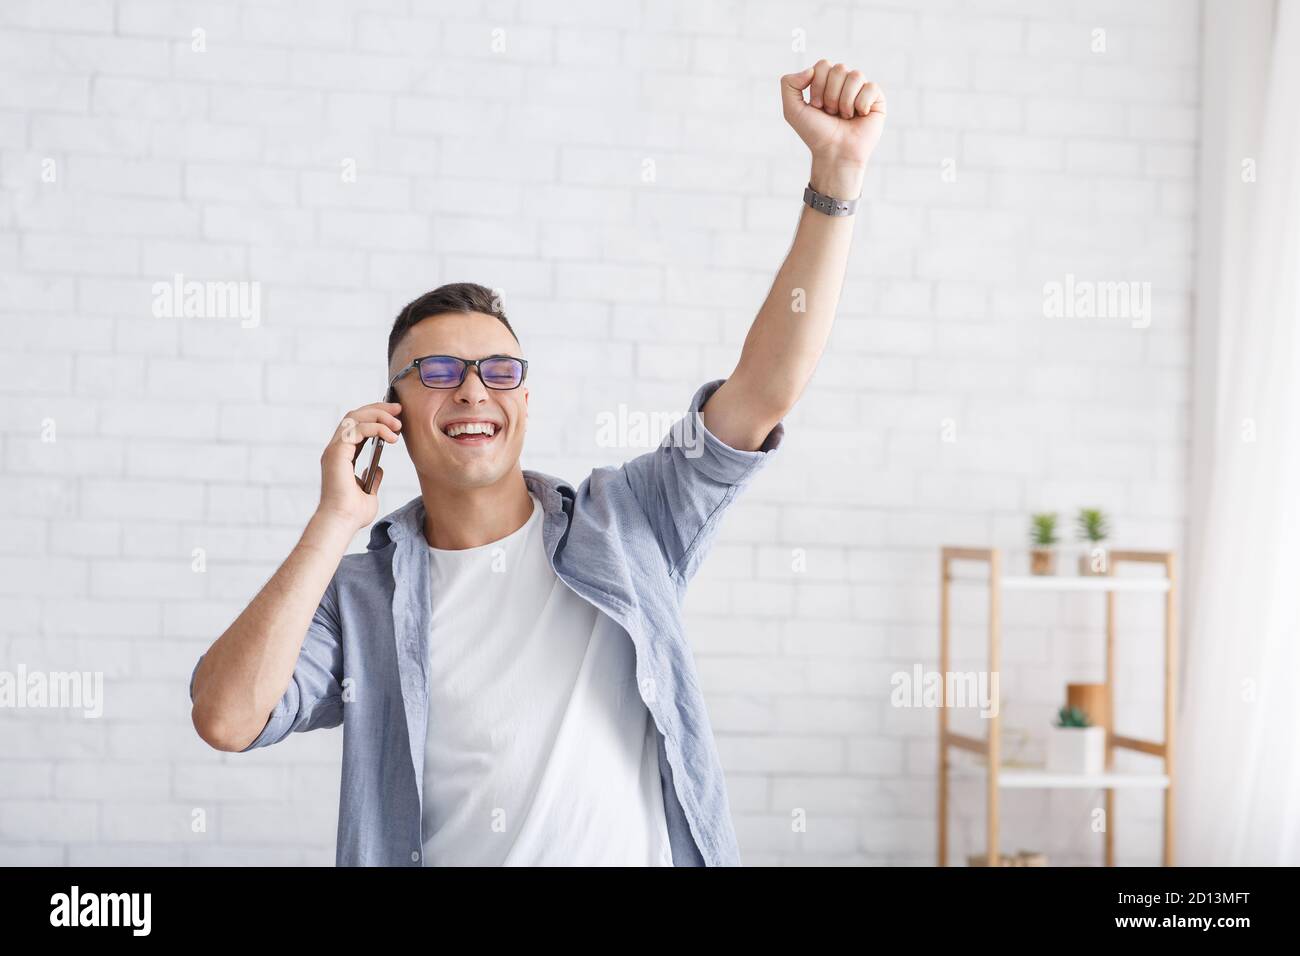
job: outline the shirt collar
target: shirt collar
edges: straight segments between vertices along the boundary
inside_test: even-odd
[[[376,522],[371,529],[367,550],[380,550],[405,537],[423,534],[425,511],[422,496],[417,496]],[[523,469],[525,482],[530,491],[537,496],[542,505],[544,513],[548,516],[560,511],[569,512],[571,503],[576,496],[574,488],[562,479],[537,471]]]

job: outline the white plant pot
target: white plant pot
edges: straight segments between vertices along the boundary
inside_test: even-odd
[[[1105,768],[1105,747],[1106,737],[1105,728],[1100,726],[1080,727],[1061,727],[1053,725],[1050,729],[1047,751],[1047,770],[1055,772],[1090,774],[1103,773]]]

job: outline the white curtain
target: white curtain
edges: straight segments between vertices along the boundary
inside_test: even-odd
[[[1176,862],[1188,865],[1300,865],[1300,573],[1300,0],[1205,0],[1203,14],[1200,241],[1194,377],[1193,474],[1177,765]]]

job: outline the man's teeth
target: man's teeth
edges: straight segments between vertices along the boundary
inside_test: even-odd
[[[449,426],[444,430],[448,436],[453,438],[463,434],[483,434],[490,437],[495,435],[496,426],[491,423],[483,422],[457,423]]]

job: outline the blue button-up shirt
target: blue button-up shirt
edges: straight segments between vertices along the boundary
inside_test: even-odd
[[[599,467],[576,489],[560,479],[525,469],[524,480],[544,509],[543,541],[558,578],[621,626],[635,645],[637,686],[655,724],[664,803],[674,866],[741,864],[720,761],[680,614],[685,589],[716,536],[723,512],[782,442],[785,424],[777,423],[757,452],[733,449],[704,428],[700,409],[724,379],[701,385],[686,411],[656,448],[617,467]],[[432,602],[423,500],[418,496],[373,525],[366,552],[344,555],[309,626],[290,682],[263,729],[244,751],[275,744],[293,733],[344,725],[336,865],[422,865],[422,789],[429,695],[428,644]]]

